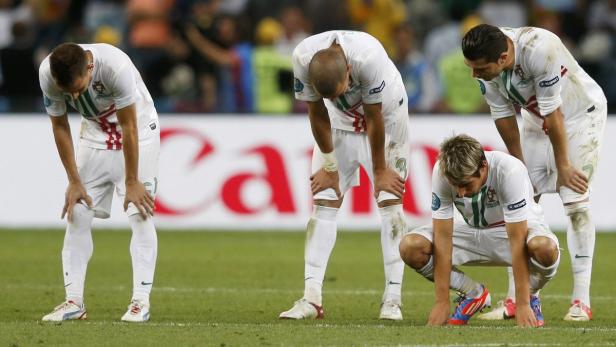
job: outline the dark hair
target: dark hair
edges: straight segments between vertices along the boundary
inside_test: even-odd
[[[485,59],[488,63],[496,62],[502,53],[507,51],[508,47],[507,43],[507,39],[503,32],[497,27],[486,24],[481,24],[474,27],[463,36],[462,43],[462,50],[466,59],[473,61],[481,59]]]
[[[74,80],[84,74],[87,68],[87,57],[85,51],[78,45],[74,43],[63,43],[56,47],[52,52],[50,59],[50,65],[51,73],[58,85],[63,88],[71,87]]]

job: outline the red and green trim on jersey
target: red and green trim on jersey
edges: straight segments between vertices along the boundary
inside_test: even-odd
[[[342,95],[337,98],[336,105],[338,109],[342,111],[346,115],[354,119],[353,124],[354,130],[356,133],[360,133],[366,130],[366,123],[365,116],[357,110],[363,105],[361,100],[351,106],[343,95]]]

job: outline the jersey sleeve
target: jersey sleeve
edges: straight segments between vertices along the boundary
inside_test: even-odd
[[[498,119],[513,116],[515,116],[516,112],[514,107],[512,103],[498,90],[498,86],[496,82],[488,82],[478,79],[477,78],[481,92],[490,108],[491,117],[495,120]]]
[[[116,109],[121,109],[135,103],[135,94],[137,90],[135,77],[132,65],[130,61],[126,61],[116,70],[109,74],[110,78],[109,85],[111,89]],[[129,59],[126,55],[124,59]]]
[[[560,56],[562,50],[557,46],[562,44],[557,36],[550,33],[541,33],[542,43],[534,46],[533,50],[530,54],[527,62],[529,70],[534,77],[534,83],[540,116],[546,116],[561,106],[562,102],[561,95],[561,69],[565,68],[562,64]]]
[[[506,223],[513,223],[523,221],[528,219],[529,208],[533,201],[528,201],[529,197],[530,184],[527,170],[522,163],[516,160],[516,165],[509,170],[500,173],[499,182],[500,187],[499,191],[501,196],[499,198],[503,211],[504,219]]]
[[[432,179],[432,200],[431,207],[433,219],[450,219],[454,217],[453,206],[453,199],[451,187],[444,177],[441,176],[439,172],[439,163],[437,162],[433,168]]]
[[[63,97],[61,90],[56,86],[51,74],[48,64],[48,60],[45,60],[41,65],[39,69],[39,81],[43,96],[43,100],[44,106],[48,115],[57,117],[65,115],[67,111],[66,103]]]
[[[386,89],[392,87],[386,85],[384,72],[387,65],[386,63],[389,58],[387,56],[383,48],[381,46],[380,49],[374,49],[372,53],[365,59],[359,68],[358,76],[362,95],[362,102],[365,104],[374,104],[381,103],[383,99],[383,94]]]
[[[308,77],[308,67],[312,56],[302,53],[299,47],[294,50],[292,58],[292,62],[294,78],[294,91],[296,100],[308,101],[312,102],[321,99],[321,97],[315,90]]]

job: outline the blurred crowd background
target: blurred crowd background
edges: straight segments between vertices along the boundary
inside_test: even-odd
[[[463,61],[459,40],[467,30],[480,23],[511,27],[534,26],[545,28],[559,35],[583,67],[603,88],[609,101],[609,113],[616,113],[616,0],[351,0],[7,0],[0,0],[0,112],[43,112],[38,79],[38,66],[54,46],[65,41],[81,43],[101,42],[118,46],[129,55],[140,71],[154,99],[159,112],[206,113],[288,114],[305,112],[304,105],[294,100],[291,52],[302,39],[312,34],[335,29],[361,30],[370,33],[381,41],[402,74],[409,98],[409,111],[413,113],[475,113],[488,111],[478,86]]]

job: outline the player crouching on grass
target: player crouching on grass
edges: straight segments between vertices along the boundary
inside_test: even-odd
[[[544,221],[541,207],[533,201],[533,190],[526,167],[520,160],[501,152],[485,152],[478,141],[468,135],[458,135],[442,142],[438,163],[434,166],[432,178],[432,223],[413,230],[402,239],[399,251],[404,262],[426,278],[435,282],[435,304],[428,319],[428,325],[465,325],[475,313],[491,305],[490,294],[485,286],[473,280],[454,266],[460,265],[485,265],[512,266],[516,285],[517,325],[523,327],[539,327],[544,325],[539,296],[539,292],[556,273],[560,258],[558,240]],[[450,287],[460,293],[454,313],[450,317],[449,294]],[[465,221],[454,221],[453,205],[457,208]]]

